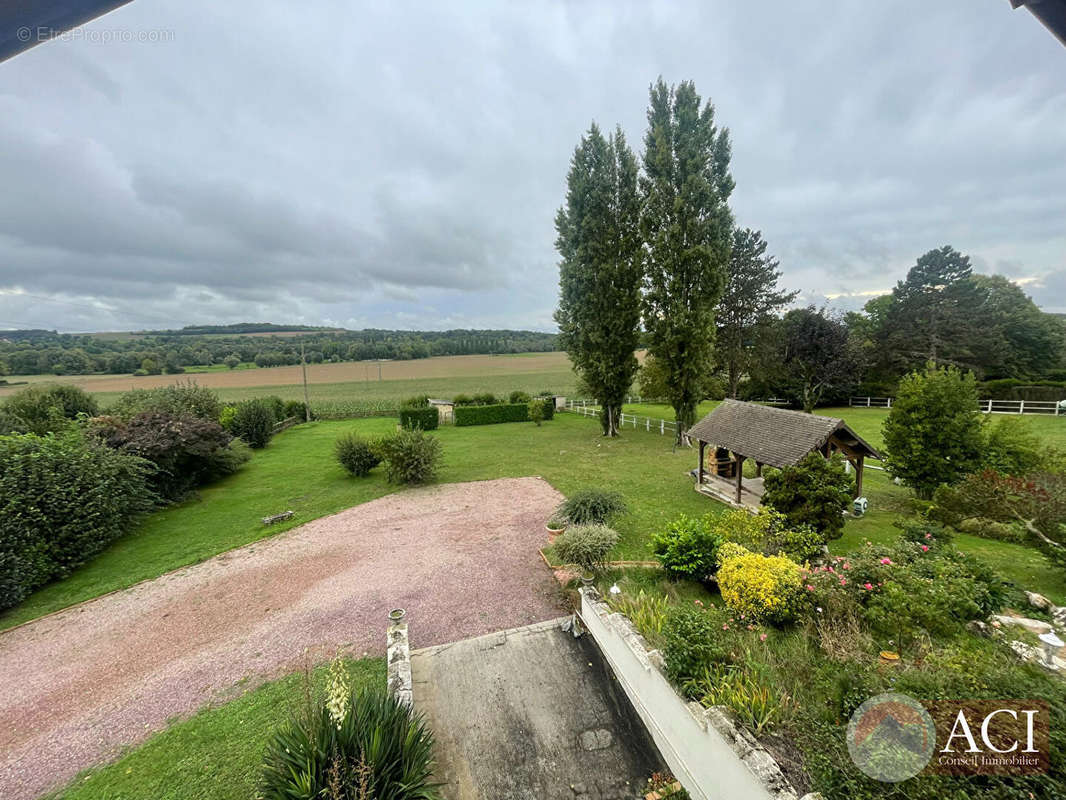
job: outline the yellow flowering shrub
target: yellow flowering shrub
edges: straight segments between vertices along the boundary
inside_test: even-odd
[[[794,616],[800,598],[801,588],[800,566],[785,556],[766,556],[755,553],[746,553],[725,559],[718,572],[717,579],[722,598],[732,612],[754,622],[766,621],[779,623],[787,621]]]
[[[719,568],[726,560],[751,553],[746,547],[738,543],[731,541],[727,541],[720,546],[717,555]]]

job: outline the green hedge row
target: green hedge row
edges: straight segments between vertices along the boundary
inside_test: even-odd
[[[408,429],[419,428],[426,431],[436,429],[439,423],[439,414],[436,407],[431,406],[429,407],[412,407],[402,408],[399,412],[399,417],[401,426]]]
[[[472,406],[457,406],[454,410],[455,426],[466,426],[529,421],[528,404],[524,403],[512,404],[503,404]],[[544,399],[544,420],[552,420],[554,413],[554,403],[552,398]]]
[[[999,400],[1057,401],[1066,398],[1066,382],[1060,381],[1045,381],[1037,382],[1014,379],[997,379],[978,383],[978,389],[982,398],[989,398]]]

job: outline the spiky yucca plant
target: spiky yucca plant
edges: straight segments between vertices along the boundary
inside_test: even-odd
[[[351,693],[343,718],[337,723],[337,703],[315,702],[277,732],[268,747],[264,760],[260,796],[264,800],[439,800],[438,784],[431,782],[433,738],[422,717],[383,690],[365,690]]]

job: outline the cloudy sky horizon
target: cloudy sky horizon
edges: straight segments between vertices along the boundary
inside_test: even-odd
[[[476,328],[552,329],[558,276],[553,224],[573,147],[593,119],[606,129],[620,123],[636,151],[642,145],[649,82],[692,79],[732,135],[735,190],[731,204],[739,225],[761,229],[799,301],[851,309],[892,287],[923,252],[948,243],[970,255],[978,272],[1007,274],[1048,311],[1066,312],[1066,52],[1032,16],[1002,0],[872,3],[843,0],[811,8],[768,3],[590,2],[348,4],[313,0],[303,4],[137,0],[65,38],[40,45],[0,65],[0,328],[40,327],[64,331],[125,330],[246,321],[411,329]]]

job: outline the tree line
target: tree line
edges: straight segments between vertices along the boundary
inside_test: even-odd
[[[247,362],[262,367],[300,364],[302,350],[309,363],[387,359],[406,360],[448,355],[499,354],[555,351],[556,334],[531,331],[491,330],[408,331],[370,329],[361,331],[312,330],[286,336],[214,335],[186,330],[119,338],[100,337],[86,334],[60,334],[53,331],[0,331],[0,373],[69,375],[97,373],[181,373],[185,367],[224,364],[232,368]],[[263,324],[244,324],[236,326],[217,326],[219,330],[249,327],[264,328]],[[201,326],[197,331],[208,330],[211,326]]]
[[[560,331],[560,344],[569,354],[588,394],[599,402],[604,435],[617,435],[622,403],[636,378],[643,396],[668,400],[679,422],[678,437],[694,423],[697,404],[708,397],[785,397],[808,411],[862,389],[875,394],[892,394],[903,376],[929,362],[970,370],[980,379],[1064,380],[1066,326],[1061,318],[1042,312],[1017,284],[1002,276],[974,274],[968,257],[948,245],[925,253],[890,293],[870,300],[862,311],[842,314],[813,306],[788,309],[799,295],[777,287],[782,273],[760,231],[736,226],[728,202],[733,189],[729,131],[716,125],[713,104],[703,101],[691,81],[670,87],[660,78],[650,89],[646,131],[639,163],[620,127],[605,135],[594,121],[576,146],[567,175],[565,199],[555,218],[561,294],[555,315]],[[633,352],[641,344],[648,350],[641,368]]]

